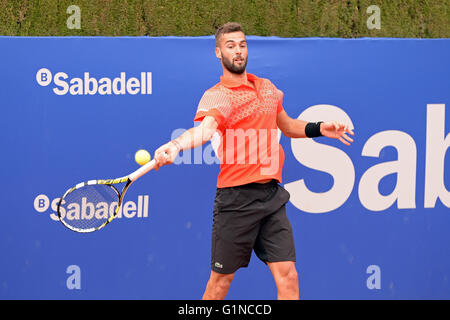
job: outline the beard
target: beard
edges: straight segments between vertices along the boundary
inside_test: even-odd
[[[235,64],[233,60],[229,60],[226,58],[222,56],[222,62],[226,69],[232,73],[238,74],[242,74],[245,71],[247,63],[247,59],[242,58],[244,61],[245,62],[240,65]]]

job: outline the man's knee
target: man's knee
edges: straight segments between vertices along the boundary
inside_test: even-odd
[[[294,266],[293,268],[289,268],[283,272],[279,274],[279,283],[285,287],[297,287],[298,285],[298,274]]]
[[[287,300],[295,299],[295,300],[299,299],[298,274],[296,270],[294,262],[278,262],[276,263],[268,263],[270,268],[272,272],[277,286],[278,292],[278,299]]]
[[[222,274],[212,271],[211,274],[209,281],[211,285],[219,289],[228,289],[234,277],[234,274]]]
[[[215,299],[224,299],[227,293],[234,276],[234,274],[220,274],[212,271],[209,279],[207,284],[205,292],[202,298],[206,300]]]
[[[273,274],[275,279],[278,283],[283,285],[292,284],[297,284],[298,282],[298,275],[297,271],[293,262],[281,262],[279,263],[270,263],[269,266]]]
[[[297,282],[298,280],[298,274],[296,269],[294,265],[290,266],[287,271],[284,276],[285,276],[286,279],[291,282]]]

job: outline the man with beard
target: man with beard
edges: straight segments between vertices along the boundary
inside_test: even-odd
[[[235,273],[239,268],[248,266],[252,251],[268,266],[274,278],[279,299],[299,299],[298,276],[295,265],[296,258],[292,229],[286,214],[285,205],[289,199],[289,193],[280,185],[284,158],[284,152],[278,141],[277,132],[278,127],[288,138],[309,138],[323,136],[335,138],[347,145],[354,141],[345,133],[354,134],[346,125],[335,122],[324,122],[310,123],[289,117],[282,107],[283,93],[274,86],[270,81],[246,72],[248,54],[245,34],[239,24],[230,22],[217,29],[215,55],[221,62],[223,73],[218,84],[207,90],[200,101],[194,120],[202,123],[188,130],[180,136],[157,149],[155,153],[156,168],[172,163],[180,151],[200,146],[211,140],[216,131],[221,137],[218,153],[220,164],[213,215],[211,262],[211,273],[202,299],[224,299],[227,293]]]

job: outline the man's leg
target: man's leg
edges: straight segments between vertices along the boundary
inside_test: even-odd
[[[234,276],[234,273],[228,274],[221,274],[211,270],[211,274],[207,284],[206,289],[202,298],[204,300],[221,300],[225,299]]]
[[[295,267],[295,263],[292,261],[283,261],[281,262],[267,262],[275,281],[277,287],[278,295],[278,300],[299,300],[299,285],[298,274]]]

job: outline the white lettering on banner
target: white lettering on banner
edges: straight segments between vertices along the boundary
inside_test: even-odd
[[[450,207],[450,192],[446,188],[444,180],[445,156],[450,146],[450,134],[445,135],[445,104],[429,104],[427,107],[427,123],[426,146],[425,194],[425,208],[434,208],[438,197],[445,206]]]
[[[362,151],[362,156],[375,157],[379,157],[381,150],[388,146],[392,146],[397,149],[398,156],[398,160],[394,161],[384,162],[373,166],[366,171],[361,178],[358,191],[362,205],[369,210],[374,211],[382,211],[388,209],[397,199],[397,205],[399,209],[416,207],[415,199],[416,183],[416,164],[417,154],[416,145],[414,139],[404,132],[391,130],[380,132],[372,136],[365,144]],[[395,189],[390,195],[384,196],[379,193],[378,187],[382,178],[393,173],[397,174],[397,183]]]
[[[37,196],[36,196],[34,200],[34,207],[37,212],[45,212],[48,208],[50,203],[49,199],[46,195],[42,194]]]
[[[72,203],[67,205],[67,213],[66,209],[61,207],[61,215],[70,219],[91,219],[95,216],[97,218],[105,217],[113,214],[117,207],[117,202],[114,202],[109,205],[105,202],[100,202],[95,205],[87,200],[86,198],[81,198],[81,205],[77,203]],[[122,216],[126,218],[148,218],[149,199],[149,195],[138,195],[137,202],[131,201],[124,202],[118,212],[116,218],[122,218]],[[41,213],[46,211],[50,207],[53,212],[49,215],[52,220],[59,221],[57,212],[57,208],[60,198],[55,198],[51,202],[47,195],[41,194],[34,199],[33,205],[36,211]]]
[[[303,211],[310,213],[322,213],[331,211],[341,206],[348,198],[352,191],[355,179],[355,170],[352,161],[345,152],[337,148],[319,143],[312,139],[291,139],[291,146],[294,157],[302,164],[312,169],[328,173],[333,177],[334,183],[331,189],[326,192],[314,192],[308,189],[303,179],[285,184],[285,188],[291,194],[290,201],[294,206]],[[317,119],[324,121],[339,121],[348,124],[353,130],[353,124],[349,116],[341,109],[335,106],[329,105],[316,105],[310,107],[300,114],[298,118],[307,121],[317,121]]]
[[[394,147],[397,153],[397,160],[378,163],[367,169],[361,176],[358,186],[358,196],[363,207],[374,212],[384,211],[396,203],[398,209],[416,209],[417,159],[417,146],[412,136],[399,130],[386,130],[374,134],[364,144],[360,155],[366,157],[379,157],[382,150],[387,147]],[[294,156],[300,163],[309,168],[330,174],[333,179],[333,186],[325,192],[314,192],[308,189],[304,179],[288,182],[283,186],[291,193],[290,202],[298,209],[308,213],[325,213],[338,209],[347,201],[355,186],[355,168],[352,160],[342,149],[321,143],[322,139],[291,139],[291,148]],[[450,207],[450,192],[446,188],[444,179],[446,154],[450,145],[450,134],[445,135],[445,104],[427,104],[424,208],[434,208],[439,197],[444,206]],[[353,129],[352,121],[345,111],[334,105],[316,105],[308,108],[297,117],[307,121],[337,121],[346,123]],[[193,149],[193,157],[190,150],[185,150],[175,159],[174,164],[218,164],[217,149],[221,138],[216,134],[213,140],[203,151],[201,147]],[[93,215],[106,215],[115,210],[116,203],[110,206],[97,204],[95,209],[93,205],[83,201],[80,206],[68,206],[68,217],[89,217]],[[124,203],[118,213],[118,217],[146,217],[148,213],[148,196],[139,196],[137,203]],[[37,212],[45,212],[49,206],[55,211],[59,199],[54,199],[51,203],[47,196],[40,194],[34,200],[34,206]],[[379,185],[383,178],[391,174],[396,174],[396,183],[392,192],[387,195],[380,194]],[[186,129],[177,129],[172,134],[172,140],[183,133]],[[51,213],[52,220],[58,220],[56,213]],[[249,135],[253,132],[243,132],[242,135]],[[280,139],[280,130],[277,138]]]
[[[368,169],[362,176],[359,183],[358,194],[362,205],[367,209],[373,211],[382,211],[387,209],[397,202],[397,209],[411,209],[416,208],[415,192],[416,188],[417,153],[416,143],[412,137],[405,132],[394,130],[389,130],[376,133],[363,145],[362,156],[379,157],[380,151],[389,145],[396,149],[398,156],[397,160],[377,164]],[[293,154],[298,161],[307,167],[330,174],[335,182],[329,191],[319,193],[313,192],[307,188],[304,179],[287,183],[285,187],[291,194],[290,200],[293,205],[304,212],[313,213],[325,213],[336,209],[346,202],[353,189],[355,181],[355,171],[352,160],[341,150],[334,147],[322,144],[311,139],[292,139],[291,143]],[[427,124],[425,176],[425,194],[424,207],[433,208],[438,197],[446,207],[450,207],[450,193],[446,188],[444,181],[445,155],[450,145],[450,134],[445,135],[445,104],[428,104],[427,109]],[[305,110],[298,118],[308,121],[315,121],[319,119],[325,121],[335,120],[346,123],[353,129],[353,125],[348,115],[340,108],[330,105],[316,105]],[[397,183],[392,193],[386,196],[382,195],[379,190],[379,184],[382,178],[391,174],[397,174]]]
[[[152,72],[140,72],[140,78],[133,77],[127,78],[126,72],[120,72],[120,76],[112,79],[107,77],[103,77],[98,80],[91,76],[89,72],[84,72],[83,78],[77,78],[77,77],[69,79],[69,75],[64,72],[58,72],[53,76],[50,70],[46,68],[42,68],[36,72],[36,80],[39,85],[44,86],[48,86],[52,81],[55,85],[53,92],[58,95],[65,95],[69,93],[71,95],[94,95],[98,94],[103,95],[123,95],[128,94],[135,95],[140,93],[149,95],[152,94]]]

